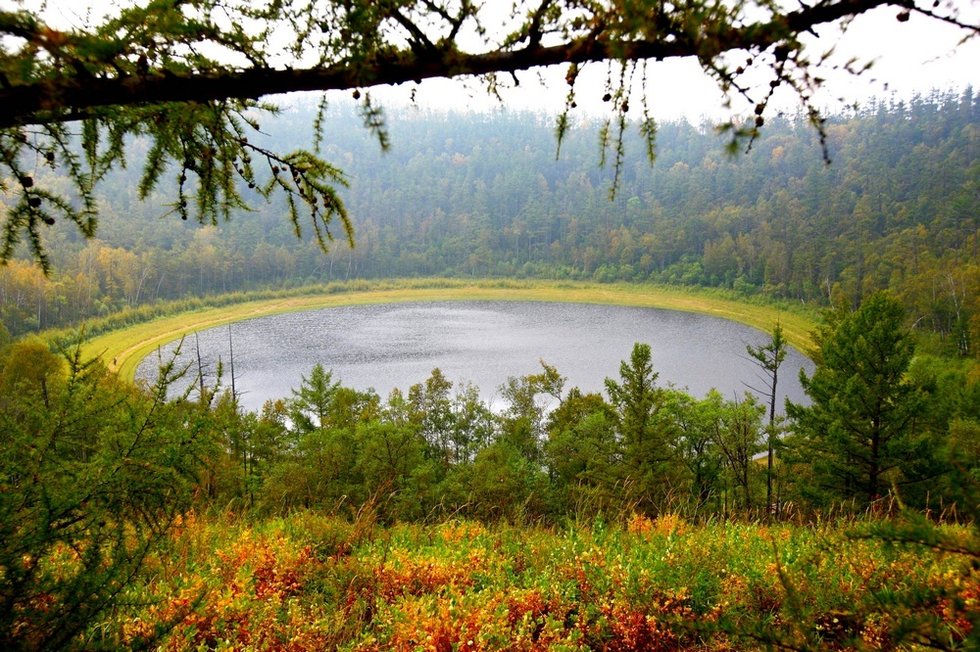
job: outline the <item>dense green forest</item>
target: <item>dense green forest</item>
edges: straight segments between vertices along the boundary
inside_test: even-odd
[[[875,290],[890,288],[905,304],[911,324],[938,334],[947,350],[969,356],[977,333],[978,264],[978,97],[971,88],[896,101],[881,101],[827,119],[830,165],[825,164],[815,130],[801,115],[771,119],[748,151],[731,156],[711,125],[674,122],[659,127],[656,160],[651,166],[638,136],[628,138],[613,199],[614,165],[600,166],[599,125],[586,121],[566,134],[559,152],[551,117],[518,113],[442,115],[405,109],[388,114],[392,150],[383,155],[351,106],[332,106],[325,116],[323,153],[349,176],[350,186],[341,191],[354,221],[356,245],[352,250],[341,237],[325,256],[309,237],[297,240],[281,206],[252,196],[256,211],[213,226],[181,223],[164,186],[145,203],[136,199],[139,176],[136,170],[114,170],[100,187],[103,200],[98,240],[85,241],[67,224],[55,228],[50,248],[56,272],[47,280],[29,262],[14,262],[0,270],[0,315],[12,335],[72,323],[84,318],[163,299],[345,279],[418,276],[499,277],[641,281],[707,285],[822,305],[856,305]],[[313,108],[289,109],[276,123],[270,140],[283,147],[310,146]],[[133,159],[139,158],[141,142],[132,142]]]

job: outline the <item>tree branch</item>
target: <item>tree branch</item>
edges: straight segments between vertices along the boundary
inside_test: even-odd
[[[905,6],[895,0],[838,0],[792,11],[766,22],[737,27],[721,27],[712,33],[708,43],[700,39],[642,39],[625,41],[612,39],[580,37],[559,45],[475,53],[444,49],[436,56],[403,50],[377,55],[368,61],[305,69],[257,68],[211,72],[164,73],[106,78],[57,77],[0,88],[0,128],[69,121],[98,116],[102,107],[147,105],[174,102],[205,102],[228,98],[255,99],[268,95],[301,91],[325,91],[410,82],[430,78],[510,72],[565,63],[585,63],[606,60],[662,59],[705,55],[705,48],[713,49],[712,56],[730,50],[763,50],[801,32],[885,5]]]

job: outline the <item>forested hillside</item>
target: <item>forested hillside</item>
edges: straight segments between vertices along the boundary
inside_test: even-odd
[[[618,186],[612,199],[614,147],[606,151],[607,166],[600,167],[599,124],[577,124],[558,148],[551,117],[516,113],[443,115],[401,110],[388,114],[392,150],[383,155],[351,106],[330,106],[325,118],[323,152],[350,177],[343,193],[357,230],[352,251],[341,237],[325,256],[307,234],[297,241],[282,206],[251,197],[257,210],[212,227],[183,223],[169,207],[174,198],[156,193],[149,202],[137,201],[138,171],[116,171],[100,186],[103,203],[97,240],[85,241],[66,225],[49,247],[56,271],[47,281],[31,263],[15,262],[0,270],[0,315],[12,334],[69,323],[81,318],[167,298],[342,279],[402,276],[535,277],[701,284],[824,304],[832,300],[855,306],[875,289],[890,288],[904,300],[911,322],[940,334],[951,350],[971,354],[970,321],[978,306],[977,238],[980,225],[980,96],[970,89],[897,102],[879,102],[827,120],[830,166],[824,163],[817,134],[804,118],[790,116],[770,121],[749,151],[732,155],[710,125],[661,124],[653,166],[637,134],[627,139]],[[311,146],[313,109],[293,108],[280,118],[269,138],[283,148]],[[132,142],[133,160],[144,143]]]

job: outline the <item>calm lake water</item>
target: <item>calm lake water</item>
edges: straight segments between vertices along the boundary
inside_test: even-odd
[[[417,303],[340,307],[256,318],[231,325],[236,383],[245,408],[257,411],[267,399],[287,397],[317,362],[324,364],[343,385],[362,390],[372,388],[385,398],[394,387],[406,392],[412,384],[423,382],[437,366],[450,381],[474,383],[491,406],[499,407],[499,387],[508,377],[540,372],[542,359],[567,377],[566,389],[576,386],[587,391],[602,391],[605,377],[619,378],[619,363],[628,358],[635,342],[649,343],[659,385],[673,384],[701,397],[713,386],[729,398],[743,394],[750,386],[765,391],[760,370],[746,354],[745,346],[764,344],[769,335],[738,323],[699,314],[654,309],[581,304],[492,301]],[[197,333],[205,366],[212,371],[219,356],[225,366],[224,384],[228,384],[229,330],[226,326]],[[801,367],[812,373],[812,362],[793,349],[780,369],[779,393],[801,403],[806,400],[797,378]],[[140,378],[155,378],[156,355],[143,360],[136,375]],[[196,353],[193,335],[185,341],[183,353],[186,362]],[[160,352],[165,356],[177,343],[173,343]]]

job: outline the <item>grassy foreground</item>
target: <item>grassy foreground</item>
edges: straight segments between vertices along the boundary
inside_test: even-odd
[[[125,379],[133,380],[138,363],[160,346],[196,331],[266,315],[348,305],[411,302],[500,300],[586,303],[657,308],[702,313],[739,322],[768,332],[777,321],[781,323],[787,340],[795,347],[804,351],[810,346],[809,333],[815,325],[814,319],[801,312],[785,310],[775,306],[741,302],[702,291],[659,286],[535,281],[498,281],[472,282],[445,280],[406,281],[374,283],[358,282],[353,290],[252,301],[218,307],[178,313],[106,333],[87,341],[83,353],[87,356],[101,355],[108,366]]]
[[[808,526],[731,523],[688,524],[676,516],[634,517],[619,525],[569,525],[562,529],[484,525],[461,520],[435,525],[377,526],[368,509],[352,522],[321,514],[303,513],[258,522],[187,516],[173,530],[165,550],[148,559],[141,576],[127,586],[122,604],[129,605],[88,630],[91,646],[129,649],[146,646],[168,650],[423,650],[436,652],[492,650],[808,650],[974,649],[980,624],[980,572],[966,557],[913,546],[890,545],[859,535],[864,524],[853,522]],[[969,527],[939,526],[944,541],[976,546]]]

